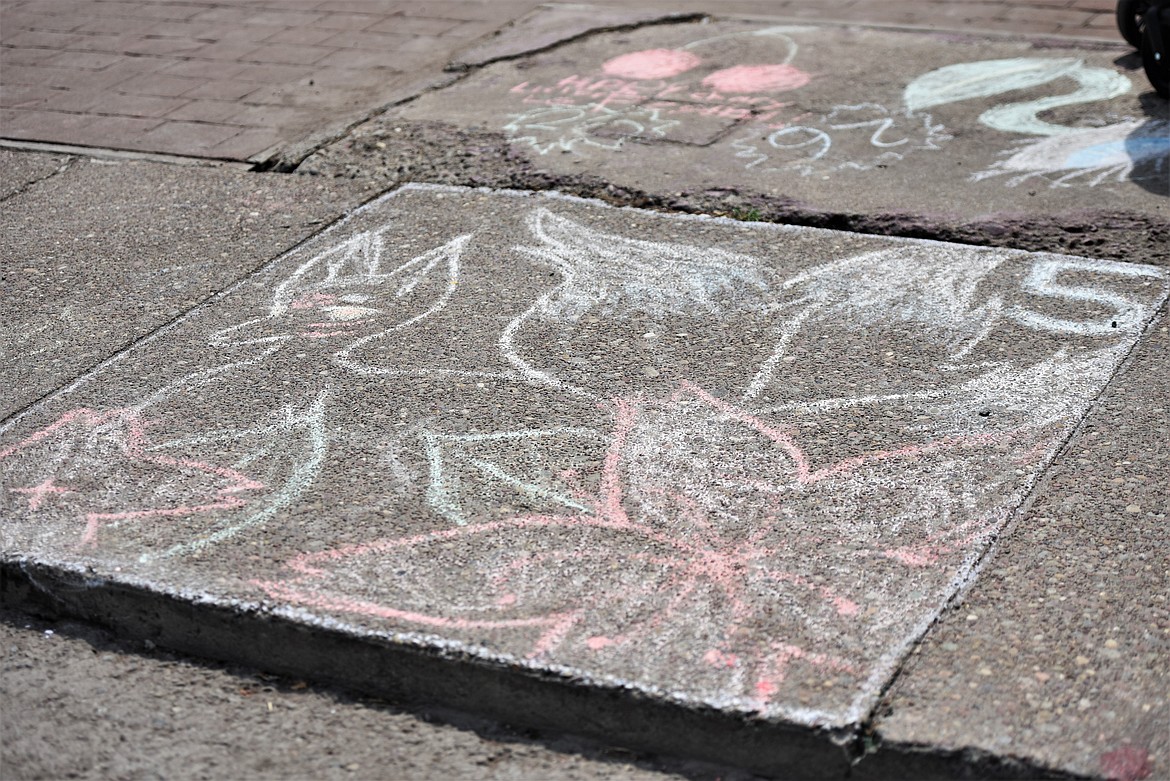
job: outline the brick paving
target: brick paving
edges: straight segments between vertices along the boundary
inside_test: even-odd
[[[338,121],[355,120],[400,95],[423,74],[437,75],[454,52],[538,6],[537,0],[83,0],[0,0],[0,138],[237,160],[260,160],[276,146],[292,143]],[[920,26],[928,28],[1075,36],[1117,41],[1112,0],[844,0],[832,4],[817,0],[724,0],[720,3],[654,0],[655,7]],[[629,0],[600,0],[599,5],[624,6]]]

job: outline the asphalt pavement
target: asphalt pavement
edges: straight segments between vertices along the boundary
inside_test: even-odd
[[[1167,347],[1170,282],[1170,117],[1124,45],[1105,39],[1096,6],[1000,4],[992,15],[1019,22],[1011,34],[950,24],[958,4],[871,14],[869,26],[813,18],[800,4],[741,3],[708,17],[700,6],[274,3],[249,5],[24,2],[5,6],[4,77],[5,108],[0,193],[5,285],[0,443],[0,568],[5,614],[3,773],[15,777],[397,777],[434,774],[491,778],[1161,777],[1170,768]],[[264,56],[306,57],[278,99],[298,104],[285,123],[245,119],[259,93],[220,94],[216,118],[182,119],[211,99],[198,90],[256,81]],[[174,92],[154,124],[109,130],[112,106],[150,79]],[[50,107],[25,81],[59,93],[98,89],[86,106]],[[343,90],[295,85],[340,68],[354,77]],[[82,58],[124,21],[118,52]],[[394,45],[370,60],[371,35]],[[98,81],[67,82],[66,67]]]

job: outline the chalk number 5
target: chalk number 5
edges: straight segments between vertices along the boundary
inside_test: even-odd
[[[1155,269],[1120,263],[1108,263],[1070,258],[1037,261],[1020,287],[1026,292],[1043,297],[1063,299],[1067,303],[1097,306],[1106,309],[1107,313],[1097,318],[1084,320],[1064,319],[1037,312],[1018,306],[1009,311],[1008,315],[1021,324],[1041,330],[1090,335],[1104,335],[1121,328],[1135,327],[1139,324],[1142,307],[1136,302],[1118,293],[1088,285],[1063,283],[1060,278],[1062,274],[1078,271],[1115,274],[1130,277],[1161,277],[1162,273]]]

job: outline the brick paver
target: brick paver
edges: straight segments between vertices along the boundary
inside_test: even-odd
[[[291,143],[342,119],[354,120],[384,104],[423,72],[436,73],[455,51],[539,5],[537,0],[0,0],[0,137],[229,159],[252,159],[277,145]],[[932,27],[939,29],[1069,35],[1117,41],[1112,0],[840,0],[725,0],[713,2],[655,0],[648,5],[669,8]],[[597,0],[597,5],[624,6],[629,0]]]

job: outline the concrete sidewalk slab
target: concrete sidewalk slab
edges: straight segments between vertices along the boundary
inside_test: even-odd
[[[345,181],[323,182],[219,168],[196,168],[144,162],[100,160],[5,150],[0,190],[12,193],[0,211],[0,253],[3,257],[4,318],[0,328],[0,418],[6,417],[96,365],[321,228],[361,202],[356,188]]]
[[[1170,332],[1164,313],[1053,467],[1039,497],[1006,540],[974,588],[925,641],[887,697],[887,711],[875,728],[884,740],[936,752],[971,751],[1034,757],[1065,772],[1129,781],[1170,777],[1170,620],[1168,519],[1170,512]],[[879,763],[872,778],[883,778]]]
[[[304,172],[377,178],[412,136],[436,135],[458,149],[459,137],[434,130],[436,123],[472,134],[463,144],[469,152],[490,133],[508,145],[512,176],[538,174],[553,186],[640,203],[874,232],[936,237],[1049,250],[1075,245],[1085,255],[1104,251],[1120,259],[1166,262],[1170,236],[1170,115],[1165,101],[1155,98],[1126,48],[861,29],[725,21],[709,24],[661,25],[601,34],[512,61],[493,63],[456,84],[402,106],[304,162]],[[507,181],[508,166],[456,172],[458,181]]]
[[[4,599],[56,605],[199,654],[232,658],[548,726],[800,776],[845,769],[845,750],[908,651],[962,585],[1167,296],[1167,272],[1154,267],[711,219],[671,217],[548,195],[416,187],[385,196],[5,425],[0,444]]]

